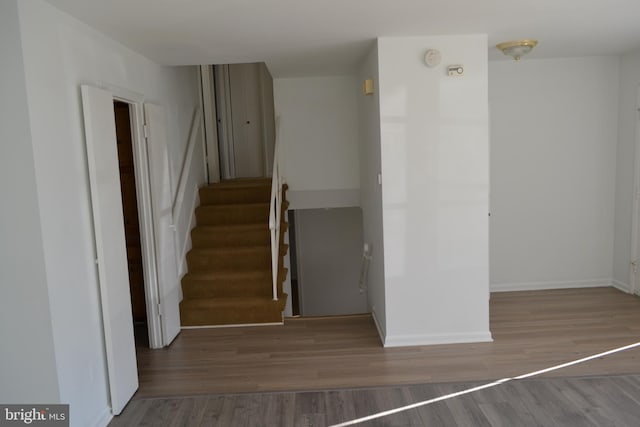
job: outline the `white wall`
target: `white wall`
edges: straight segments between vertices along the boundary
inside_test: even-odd
[[[484,341],[491,340],[489,329],[488,207],[489,177],[487,35],[454,36],[380,38],[378,42],[382,169],[382,179],[386,296],[386,346]],[[430,69],[422,62],[427,48],[438,48],[442,54],[442,65]],[[466,74],[461,77],[446,76],[446,65],[463,64]]]
[[[56,9],[46,2],[34,1],[20,2],[20,18],[38,197],[54,338],[61,401],[72,404],[72,425],[87,426],[104,423],[109,418],[106,372],[93,237],[79,84],[117,86],[144,95],[147,101],[163,105],[167,112],[167,124],[173,192],[176,186],[194,112],[199,105],[198,81],[196,68],[168,68],[158,66]],[[195,150],[195,155],[202,156],[202,150]]]
[[[357,95],[358,107],[360,174],[360,198],[363,221],[363,239],[371,248],[371,258],[369,266],[367,287],[368,305],[376,322],[379,333],[383,341],[386,334],[384,255],[382,208],[382,190],[377,178],[381,170],[379,82],[378,65],[378,49],[376,40],[358,68],[358,84],[354,91]],[[360,86],[365,79],[373,79],[375,90],[373,95],[364,95]]]
[[[634,165],[636,153],[636,127],[638,122],[637,103],[637,94],[640,83],[640,50],[622,56],[620,66],[618,140],[616,180],[615,215],[615,236],[613,266],[613,274],[614,284],[622,288],[631,289],[633,285],[630,281],[630,270],[632,237],[632,222],[634,187]]]
[[[26,96],[26,89],[18,14],[17,0],[8,0],[0,3],[0,107],[0,194],[2,198],[2,207],[0,211],[0,287],[2,291],[0,303],[0,400],[3,404],[34,402],[59,403],[60,399],[55,361],[48,290],[46,280],[41,228],[39,216],[33,153]]]
[[[292,209],[358,205],[359,183],[358,128],[356,89],[360,85],[351,75],[331,77],[289,78],[274,80],[274,94],[275,112],[280,121],[280,153],[283,171],[289,186],[288,198]]]
[[[512,290],[606,285],[611,284],[613,238],[618,96],[618,59],[614,57],[590,57],[584,58],[549,59],[491,62],[489,68],[491,120],[491,282],[493,290]]]

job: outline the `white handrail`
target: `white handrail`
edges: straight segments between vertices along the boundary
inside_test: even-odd
[[[278,300],[277,287],[278,289],[278,273],[280,245],[280,232],[282,201],[282,184],[280,175],[278,158],[279,156],[279,118],[276,118],[275,129],[276,127],[276,135],[274,147],[274,152],[272,176],[271,197],[270,202],[269,225],[271,236],[272,276],[273,294],[273,300]]]

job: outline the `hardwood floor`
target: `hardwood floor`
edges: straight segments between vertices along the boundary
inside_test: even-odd
[[[576,426],[583,427],[612,426],[640,426],[640,375],[560,379],[537,379],[512,382],[356,424],[360,426],[449,426]],[[112,420],[111,427],[144,425],[155,426],[232,426],[236,427],[251,426],[327,426],[351,421],[381,412],[417,403],[480,385],[479,383],[456,383],[452,384],[435,384],[312,392],[294,392],[203,396],[176,398],[138,399],[131,402],[122,415]]]
[[[383,348],[372,320],[369,316],[286,320],[284,326],[183,330],[169,348],[160,350],[138,349],[138,363],[140,386],[135,398],[274,391],[326,390],[344,388],[486,380],[514,376],[640,341],[640,298],[610,288],[581,289],[491,294],[491,329],[494,339],[492,343],[464,344],[395,348]],[[545,376],[573,376],[640,373],[640,350],[635,349],[550,373]]]

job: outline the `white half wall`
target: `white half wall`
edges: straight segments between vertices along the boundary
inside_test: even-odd
[[[489,267],[488,252],[489,170],[487,35],[379,38],[378,42],[383,206],[386,322],[385,346],[417,345],[491,340],[489,329]],[[440,50],[443,63],[430,69],[424,65],[424,52],[431,47]],[[446,74],[446,65],[463,64],[465,76],[451,77]]]
[[[378,175],[381,171],[380,120],[379,80],[378,63],[378,49],[376,40],[358,68],[356,85],[352,90],[357,94],[358,106],[360,177],[360,202],[362,211],[363,231],[363,241],[370,246],[371,258],[369,265],[367,285],[368,307],[375,321],[382,341],[384,342],[386,334],[384,252],[382,206],[382,188],[378,181]],[[374,94],[365,96],[360,85],[367,79],[374,79]]]
[[[2,293],[0,300],[0,401],[4,404],[38,402],[59,403],[60,399],[46,277],[35,173],[27,100],[17,0],[7,0],[0,3],[0,109],[0,194],[2,198],[2,207],[0,211],[0,286]]]
[[[119,88],[143,95],[145,100],[163,106],[166,112],[172,194],[176,192],[195,109],[200,107],[199,79],[196,67],[171,68],[159,66],[41,0],[19,2],[19,10],[38,199],[58,376],[61,402],[71,403],[71,426],[91,426],[108,422],[109,410],[106,369],[92,227],[90,198],[80,96],[80,84]],[[203,164],[202,151],[195,149],[193,164]],[[186,215],[179,225],[186,227],[190,224]],[[183,201],[191,200],[189,196],[183,195]]]
[[[356,194],[360,186],[358,143],[358,115],[356,94],[359,84],[353,76],[336,76],[332,77],[288,78],[274,80],[274,93],[275,113],[279,120],[280,146],[279,150],[282,172],[289,186],[288,196],[292,202],[292,209],[326,207],[344,207],[346,199],[357,204]],[[311,205],[307,206],[306,201],[319,199],[315,195],[309,196],[304,193],[323,190],[323,206]]]
[[[620,68],[618,137],[616,177],[615,210],[615,231],[613,265],[613,277],[616,282],[623,284],[631,290],[634,284],[630,282],[630,263],[632,259],[632,225],[633,203],[634,193],[639,190],[634,188],[634,173],[638,135],[636,135],[639,117],[637,99],[638,88],[640,87],[640,50],[622,56],[620,62]]]
[[[520,290],[611,285],[614,220],[618,95],[618,57],[587,57],[581,58],[508,60],[490,62],[489,67],[489,97],[491,113],[491,197],[490,244],[491,285],[493,290]]]

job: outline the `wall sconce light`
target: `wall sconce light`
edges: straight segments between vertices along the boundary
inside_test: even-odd
[[[514,60],[519,61],[522,57],[528,53],[538,44],[538,40],[525,39],[514,41],[504,42],[496,45],[496,48],[503,52],[506,55],[513,57]]]
[[[374,93],[374,83],[373,79],[365,79],[363,85],[363,89],[364,95],[373,95]]]

